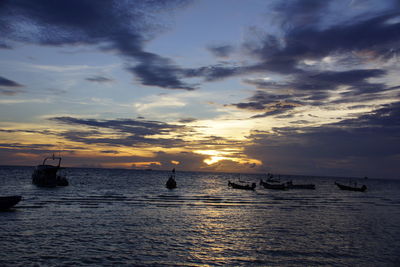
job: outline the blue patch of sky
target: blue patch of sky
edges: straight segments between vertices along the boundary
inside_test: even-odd
[[[198,65],[206,65],[216,61],[214,56],[205,48],[210,45],[229,45],[240,46],[243,40],[247,28],[256,25],[265,25],[264,17],[267,4],[263,1],[252,1],[250,5],[247,1],[208,1],[197,1],[181,12],[177,12],[174,18],[175,23],[162,34],[158,36],[147,45],[146,49],[164,56],[172,58],[181,64],[186,67],[195,67]]]

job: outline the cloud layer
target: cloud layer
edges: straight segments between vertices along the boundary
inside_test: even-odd
[[[253,144],[246,147],[245,152],[252,156],[258,155],[265,160],[265,164],[277,169],[284,169],[293,173],[301,173],[303,168],[315,173],[328,173],[333,176],[353,175],[364,177],[367,173],[376,177],[391,177],[394,171],[400,168],[394,163],[399,159],[400,143],[400,102],[396,102],[358,117],[319,127],[285,128],[275,128],[273,133],[259,132],[255,131],[249,138],[253,140]]]
[[[187,1],[183,0],[153,1],[118,1],[106,0],[101,2],[84,0],[61,0],[56,2],[45,0],[34,1],[23,0],[19,1],[2,1],[0,11],[0,30],[2,34],[2,48],[10,48],[16,43],[37,44],[51,46],[76,45],[91,45],[98,46],[101,50],[115,51],[126,59],[130,65],[136,65],[128,68],[144,85],[158,86],[163,88],[192,90],[194,88],[185,84],[180,80],[172,62],[168,59],[144,50],[144,44],[152,37],[153,32],[163,28],[150,18],[153,12],[168,11],[185,5]]]

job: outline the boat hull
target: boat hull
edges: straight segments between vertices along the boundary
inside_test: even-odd
[[[166,188],[171,189],[175,189],[177,186],[176,181],[173,179],[169,179],[166,183]]]
[[[265,182],[262,180],[261,179],[260,183],[263,187],[267,189],[280,190],[284,190],[288,189],[286,185],[284,184],[272,184]]]
[[[233,183],[229,181],[228,184],[228,186],[233,188],[235,189],[250,190],[254,190],[256,186],[254,183],[250,186],[251,185],[242,185],[234,183]]]
[[[344,190],[350,191],[365,192],[367,188],[364,184],[361,188],[348,186],[340,184],[336,182],[335,181],[335,185],[337,185],[339,189]]]
[[[57,185],[57,172],[59,168],[55,166],[47,165],[38,165],[35,169],[32,175],[32,183],[38,186],[45,187],[56,187]]]
[[[286,185],[288,189],[309,189],[314,190],[316,188],[314,184],[293,184],[292,182],[288,182]]]
[[[0,210],[7,210],[11,208],[21,201],[22,197],[17,195],[16,196],[12,196],[0,197]]]
[[[57,175],[57,173],[60,168],[59,166],[45,165],[38,165],[35,169],[32,175],[32,183],[40,187],[47,187],[52,188],[58,186],[67,186],[70,184],[69,183],[65,176]]]

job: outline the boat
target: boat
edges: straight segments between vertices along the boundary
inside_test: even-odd
[[[177,184],[175,180],[175,167],[172,171],[172,173],[166,183],[166,188],[171,189],[173,189],[177,187]]]
[[[0,210],[7,210],[11,208],[17,204],[17,203],[21,201],[22,197],[18,195],[13,195],[15,196],[8,196],[0,197]]]
[[[62,175],[58,175],[58,171],[63,168],[60,167],[61,163],[61,157],[56,157],[55,158],[54,153],[52,157],[46,157],[41,165],[36,166],[32,175],[32,183],[38,186],[43,187],[69,186],[69,183],[66,177]],[[47,159],[48,160],[58,160],[58,164],[56,165],[52,165],[46,164]]]
[[[274,178],[273,174],[269,173],[267,175],[267,183],[280,183],[280,179],[278,178],[279,179],[274,179]]]
[[[286,187],[289,189],[314,189],[316,188],[314,184],[294,184],[292,183],[294,182],[290,181],[286,183]]]
[[[336,184],[341,190],[356,191],[362,192],[366,191],[367,187],[364,185],[361,187],[356,187],[344,185],[339,183],[335,182],[335,186]]]
[[[254,183],[250,184],[252,185],[247,184],[243,184],[235,183],[228,181],[228,186],[233,188],[236,189],[250,190],[254,190],[256,188],[256,184]]]
[[[261,184],[264,188],[269,189],[280,190],[284,190],[288,189],[286,185],[287,184],[282,183],[276,184],[278,183],[272,183],[274,184],[266,182],[264,182],[261,178],[260,180],[260,186]]]

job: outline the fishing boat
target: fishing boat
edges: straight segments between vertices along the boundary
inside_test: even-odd
[[[254,183],[250,184],[252,185],[247,184],[243,184],[235,183],[228,181],[228,186],[233,188],[236,189],[250,190],[254,190],[256,188],[256,184]]]
[[[14,195],[16,196],[10,196],[0,197],[0,210],[7,210],[11,208],[17,204],[17,203],[21,201],[22,197],[18,195]]]
[[[173,189],[177,187],[177,184],[175,178],[175,167],[172,171],[172,173],[166,183],[166,188],[171,189]]]
[[[264,188],[269,189],[280,190],[284,190],[288,189],[286,185],[287,184],[282,183],[278,184],[277,183],[271,184],[273,183],[264,182],[261,178],[260,181],[260,186],[261,184]]]
[[[61,157],[56,157],[55,158],[54,153],[52,157],[46,157],[41,165],[36,166],[32,175],[32,183],[38,186],[43,187],[69,186],[67,185],[69,185],[68,181],[66,177],[62,175],[59,175],[58,172],[61,168]],[[58,160],[58,164],[56,165],[52,165],[46,164],[47,159],[48,160],[54,160],[52,161]]]
[[[294,182],[290,181],[286,183],[286,187],[289,189],[314,189],[316,188],[314,184],[294,184],[292,183]]]
[[[366,191],[367,188],[364,184],[362,187],[350,186],[345,185],[335,182],[335,186],[336,184],[341,190],[356,191],[362,192]]]

